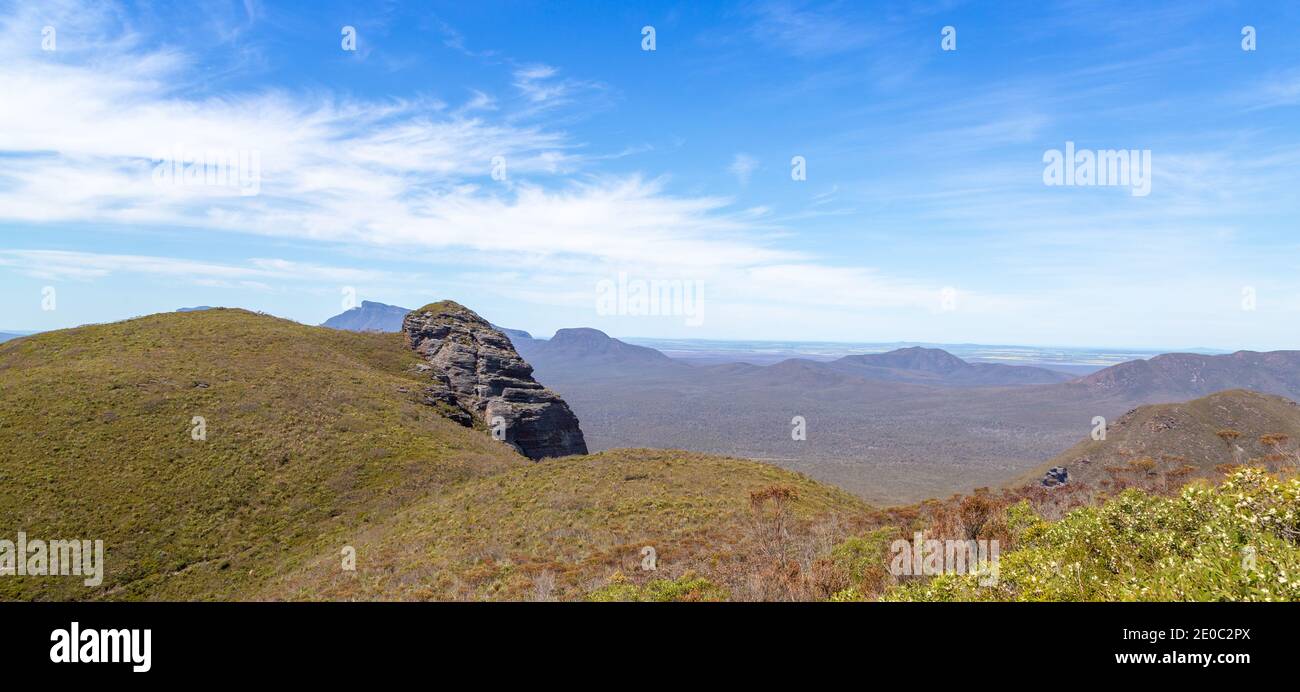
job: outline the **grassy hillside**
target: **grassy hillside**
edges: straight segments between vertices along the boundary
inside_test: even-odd
[[[90,592],[75,578],[7,578],[0,581],[0,596],[12,598],[223,598],[271,577],[268,568],[337,526],[362,526],[386,516],[411,499],[475,477],[528,463],[504,446],[446,420],[413,399],[424,379],[413,370],[417,360],[396,334],[359,334],[312,327],[238,310],[161,314],[124,322],[47,333],[0,345],[0,537],[13,540],[20,529],[33,538],[103,540],[107,552],[105,586]],[[206,442],[192,439],[192,419],[198,415],[206,420]]]
[[[1243,390],[1228,390],[1183,403],[1141,406],[1110,423],[1105,440],[1087,439],[1019,478],[1017,483],[1036,483],[1051,466],[1065,466],[1073,483],[1099,483],[1120,470],[1130,475],[1135,471],[1150,474],[1180,474],[1187,477],[1218,477],[1216,467],[1226,464],[1242,465],[1252,462],[1275,469],[1300,462],[1296,444],[1300,439],[1300,407],[1290,399]]]
[[[809,563],[849,532],[862,527],[872,513],[863,503],[845,492],[766,464],[672,451],[618,450],[594,455],[556,459],[467,482],[448,493],[431,495],[356,538],[357,571],[342,571],[337,554],[324,555],[308,568],[277,581],[257,596],[273,598],[408,599],[580,599],[614,580],[641,583],[702,573],[735,598],[779,597],[774,593],[755,593],[771,558],[763,529],[772,521],[772,507],[754,507],[754,496],[774,487],[790,491],[784,541],[792,562]],[[642,569],[644,547],[655,549],[656,571]]]
[[[448,422],[414,398],[425,381],[400,335],[341,332],[233,309],[167,314],[43,334],[0,345],[0,538],[104,540],[106,555],[105,585],[88,590],[78,577],[0,578],[0,599],[480,598],[583,597],[620,569],[641,580],[707,569],[717,581],[740,585],[765,544],[761,532],[772,526],[764,501],[751,506],[751,493],[777,487],[792,493],[783,506],[781,549],[813,550],[867,516],[865,505],[844,493],[763,464],[671,452],[625,451],[532,464],[486,434]],[[656,547],[659,571],[641,571],[640,547]],[[344,545],[356,547],[357,571],[340,569]],[[191,438],[196,415],[206,421],[206,441]]]

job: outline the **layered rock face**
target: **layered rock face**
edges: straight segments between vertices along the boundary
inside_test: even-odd
[[[425,358],[432,383],[424,391],[426,403],[439,407],[451,418],[469,427],[479,420],[497,437],[511,444],[527,457],[537,459],[587,453],[587,447],[577,419],[563,399],[532,379],[533,368],[519,356],[508,337],[469,309],[450,301],[442,301],[411,312],[403,319],[403,330],[410,346]]]

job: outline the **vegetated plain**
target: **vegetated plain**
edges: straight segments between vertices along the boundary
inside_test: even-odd
[[[1180,401],[1239,386],[1296,399],[1300,395],[1300,351],[1226,355],[1172,354],[1115,366],[1072,381],[1032,384],[1058,373],[1006,365],[996,377],[971,376],[943,351],[915,348],[910,361],[862,368],[857,356],[829,362],[791,359],[765,366],[747,364],[689,365],[645,348],[588,335],[583,340],[516,340],[521,352],[534,366],[537,379],[561,394],[579,416],[591,450],[625,447],[668,447],[765,460],[844,488],[879,506],[907,503],[1003,483],[1035,469],[1091,434],[1098,415],[1111,423],[1140,405]],[[794,440],[791,434],[796,415],[806,422],[806,440]]]

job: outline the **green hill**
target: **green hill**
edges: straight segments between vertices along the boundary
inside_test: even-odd
[[[0,597],[14,599],[481,598],[580,597],[616,572],[640,568],[642,546],[656,549],[659,571],[632,575],[641,579],[707,572],[726,582],[726,569],[743,571],[759,534],[750,493],[773,487],[790,489],[788,532],[791,549],[864,522],[870,509],[847,494],[768,465],[675,452],[626,450],[531,463],[485,433],[447,421],[416,397],[427,381],[399,334],[353,333],[308,326],[240,310],[158,314],[123,322],[45,333],[0,345],[0,538],[103,540],[106,552],[104,585],[87,589],[78,577],[12,577],[0,579]],[[340,569],[343,546],[356,548],[356,572]],[[206,425],[206,440],[194,440],[196,416]]]
[[[1275,469],[1296,465],[1300,460],[1296,442],[1300,440],[1300,406],[1286,398],[1244,390],[1227,390],[1187,402],[1141,406],[1127,413],[1109,426],[1105,440],[1087,439],[1019,478],[1015,483],[1036,483],[1050,467],[1063,466],[1069,471],[1071,483],[1096,483],[1108,478],[1116,470],[1124,470],[1129,476],[1135,471],[1154,475],[1182,473],[1179,477],[1218,478],[1218,468],[1225,464],[1242,465],[1252,462]]]
[[[793,491],[788,523],[791,552],[814,550],[818,531],[831,541],[865,524],[871,512],[850,494],[767,464],[673,451],[651,450],[616,450],[593,455],[556,459],[468,481],[448,492],[429,496],[355,538],[357,572],[340,571],[337,551],[322,554],[314,563],[275,582],[258,598],[405,599],[580,599],[619,573],[636,582],[679,577],[691,572],[703,574],[738,598],[752,598],[747,580],[767,558],[755,529],[751,495],[776,486]],[[643,570],[643,548],[653,548],[656,571]]]

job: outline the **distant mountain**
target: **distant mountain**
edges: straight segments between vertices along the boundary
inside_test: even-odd
[[[403,320],[411,309],[369,301],[363,301],[359,307],[350,309],[325,321],[321,326],[348,331],[401,332]]]
[[[1021,477],[1018,482],[1037,483],[1048,469],[1059,466],[1068,470],[1070,482],[1094,483],[1108,477],[1107,467],[1121,467],[1146,458],[1159,463],[1152,473],[1187,465],[1193,467],[1192,476],[1211,476],[1218,464],[1242,463],[1280,453],[1289,455],[1292,463],[1300,460],[1296,455],[1296,442],[1300,440],[1300,405],[1286,398],[1234,388],[1182,403],[1145,405],[1129,411],[1107,427],[1105,440],[1086,439]],[[1220,431],[1233,431],[1238,434],[1233,440],[1220,437]],[[1271,435],[1282,435],[1286,438],[1260,439]]]
[[[531,340],[533,338],[529,332],[522,330],[505,328],[498,325],[492,324],[492,327],[505,334],[510,338],[512,342],[520,340]]]
[[[212,306],[205,306],[186,307],[178,308],[175,312],[191,312],[204,311],[214,309]]]
[[[9,333],[0,332],[0,343],[23,336],[25,334]]]
[[[693,367],[674,360],[654,349],[630,344],[610,337],[602,331],[590,328],[567,328],[558,330],[550,339],[511,338],[519,353],[534,366],[542,380],[558,374],[590,377],[605,376],[642,376],[667,370],[694,371]]]
[[[943,374],[961,370],[970,365],[963,360],[942,349],[921,347],[917,346],[897,349],[884,353],[849,356],[840,359],[840,362],[854,362],[877,367],[908,370],[916,370]]]
[[[350,309],[325,321],[321,326],[347,331],[370,332],[401,332],[404,318],[411,310],[407,308],[370,301],[363,301],[360,307]],[[491,326],[506,334],[513,342],[522,339],[533,339],[527,331],[505,328],[492,324]]]
[[[1164,354],[1150,359],[1125,362],[1078,379],[1073,384],[1096,391],[1131,399],[1179,401],[1224,390],[1239,388],[1300,399],[1300,351],[1275,351],[1267,352],[1239,351],[1231,354],[1209,355],[1185,353]]]
[[[622,362],[651,362],[664,363],[672,360],[655,349],[630,344],[611,337],[599,330],[591,328],[565,328],[557,331],[549,340],[536,340],[530,347],[534,352],[539,352],[551,357],[612,360]]]
[[[884,353],[847,356],[828,363],[828,367],[859,377],[902,382],[927,383],[952,386],[1005,386],[1060,383],[1071,379],[1070,375],[1061,372],[1038,367],[983,363],[969,363],[941,349],[920,347],[908,347]]]

